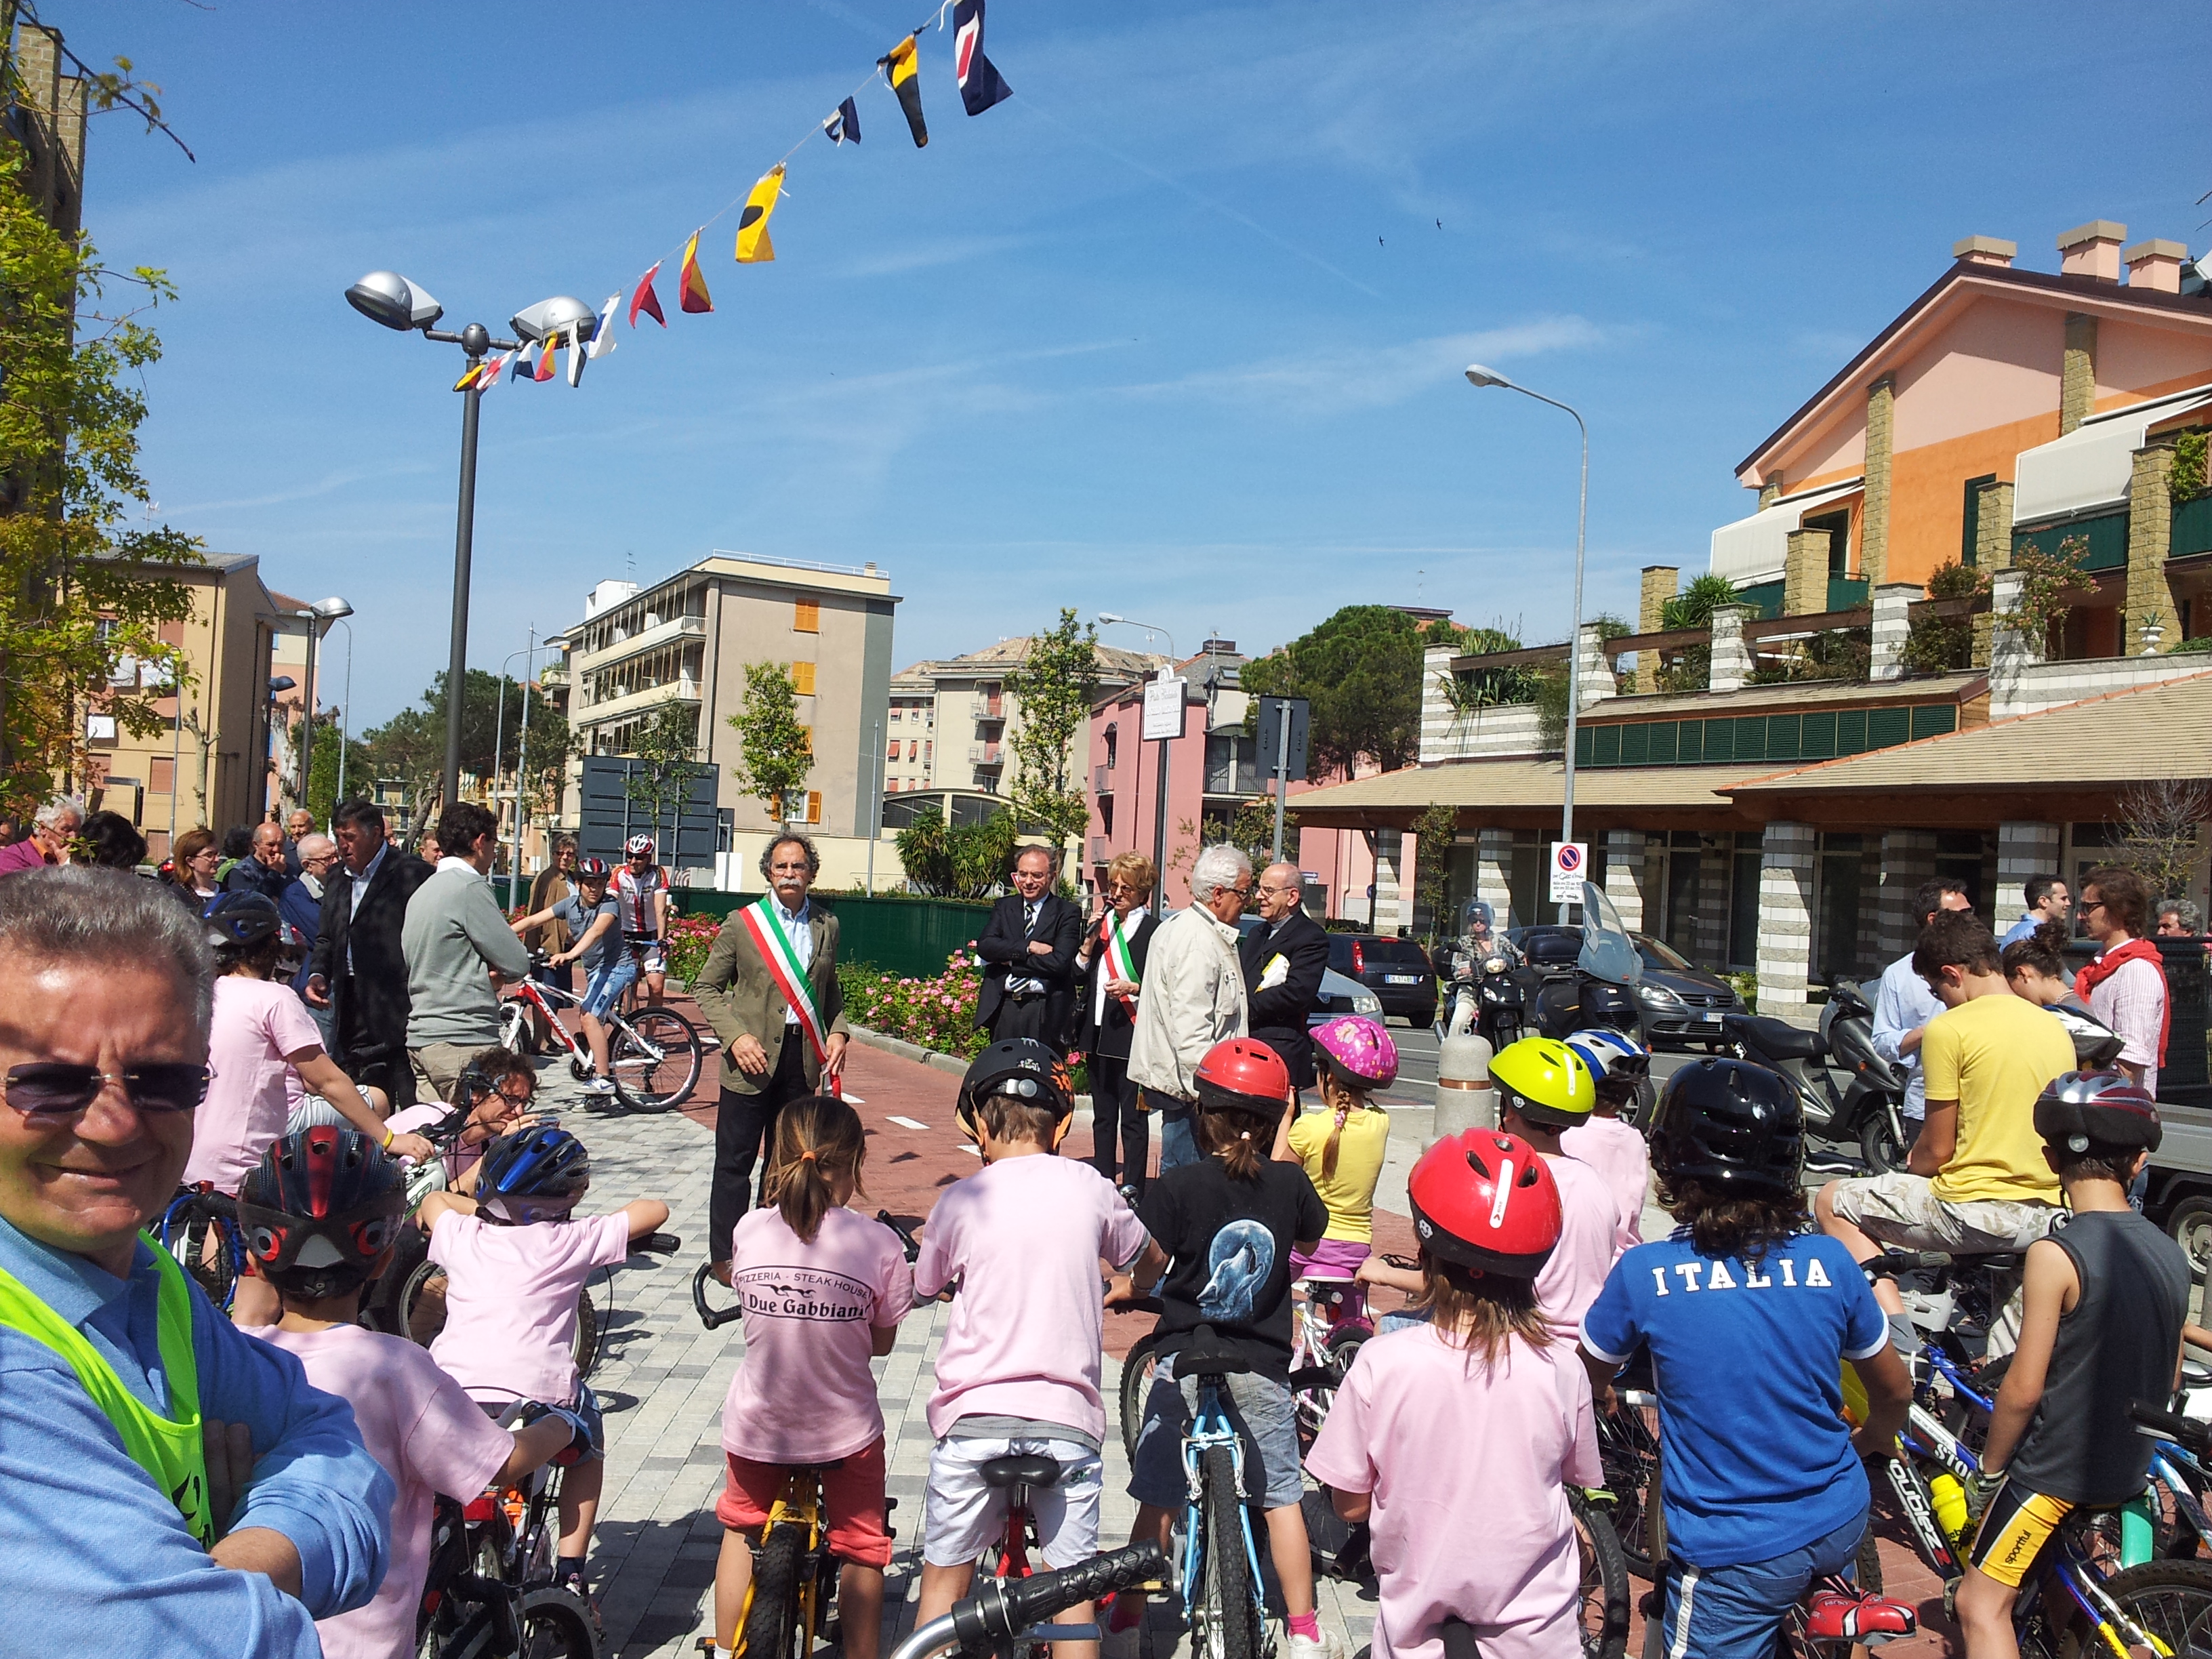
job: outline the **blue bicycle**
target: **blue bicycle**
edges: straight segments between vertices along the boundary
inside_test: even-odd
[[[1179,1585],[1195,1659],[1270,1659],[1275,1645],[1268,1626],[1258,1545],[1245,1500],[1245,1452],[1241,1435],[1226,1413],[1229,1376],[1251,1370],[1244,1359],[1220,1346],[1211,1326],[1200,1325],[1172,1362],[1176,1382],[1194,1379],[1198,1397],[1181,1447],[1188,1492],[1179,1553]]]

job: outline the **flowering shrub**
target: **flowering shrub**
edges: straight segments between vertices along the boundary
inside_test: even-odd
[[[971,946],[954,952],[939,975],[926,978],[890,975],[866,965],[839,963],[846,1016],[853,1023],[937,1052],[968,1058],[979,1054],[990,1039],[974,1022],[980,981],[980,962],[970,953]]]
[[[710,917],[670,915],[667,955],[669,975],[689,983],[696,979],[704,966],[709,951],[722,925]]]

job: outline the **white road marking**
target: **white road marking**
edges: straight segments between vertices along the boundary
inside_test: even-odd
[[[913,1130],[927,1130],[929,1126],[925,1123],[903,1115],[892,1115],[888,1117],[889,1121]],[[847,1099],[854,1098],[848,1095]]]

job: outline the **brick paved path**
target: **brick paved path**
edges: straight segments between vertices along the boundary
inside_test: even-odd
[[[688,1654],[711,1622],[711,1583],[722,1532],[711,1510],[721,1482],[720,1405],[743,1347],[738,1325],[706,1333],[691,1310],[690,1277],[702,1258],[716,1089],[713,1055],[704,1087],[684,1112],[641,1117],[589,1113],[562,1066],[544,1069],[542,1095],[586,1140],[594,1158],[593,1210],[641,1195],[665,1198],[685,1247],[676,1259],[640,1258],[594,1286],[607,1322],[604,1355],[592,1380],[607,1409],[608,1471],[592,1566],[610,1659]],[[959,1143],[951,1112],[957,1080],[947,1074],[856,1045],[846,1083],[872,1133],[866,1176],[871,1202],[910,1221],[926,1217],[938,1191],[977,1165]],[[934,1304],[908,1317],[892,1354],[877,1362],[889,1443],[889,1486],[898,1543],[887,1589],[884,1651],[910,1625],[918,1584],[922,1497],[931,1443],[923,1416],[945,1310]],[[1938,1586],[1886,1526],[1882,1557],[1891,1589],[1920,1603],[1926,1633],[1889,1651],[1893,1659],[1918,1659],[1947,1649]],[[1371,1639],[1373,1590],[1325,1580],[1318,1588],[1325,1630],[1350,1659]],[[1126,1540],[1135,1507],[1126,1496],[1127,1463],[1110,1420],[1102,1544]],[[1143,1318],[1109,1319],[1106,1398],[1117,1398],[1118,1355],[1148,1326]],[[1392,1162],[1401,1169],[1417,1152],[1426,1113],[1394,1111]],[[1378,1236],[1384,1249],[1410,1249],[1410,1227],[1402,1215],[1378,1213]],[[1088,1151],[1088,1123],[1071,1130],[1069,1151]],[[1170,1641],[1159,1632],[1153,1659],[1166,1659]],[[1628,1650],[1639,1652],[1641,1619]]]

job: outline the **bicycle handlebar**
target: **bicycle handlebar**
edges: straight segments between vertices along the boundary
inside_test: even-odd
[[[1034,1625],[1079,1603],[1162,1577],[1167,1565],[1158,1543],[1146,1541],[1095,1557],[1073,1567],[1038,1573],[1025,1578],[988,1580],[978,1593],[956,1604],[950,1613],[915,1631],[891,1655],[891,1659],[927,1659],[956,1647],[964,1653],[979,1653],[1012,1639]]]
[[[179,1203],[201,1210],[211,1216],[236,1224],[238,1219],[236,1200],[217,1192],[192,1189],[179,1193],[168,1207],[173,1211]]]
[[[2193,1455],[2203,1456],[2212,1452],[2212,1425],[2138,1401],[2129,1407],[2129,1418],[2141,1427],[2174,1441]]]
[[[1869,1259],[1860,1265],[1869,1279],[1902,1272],[1922,1270],[1939,1270],[1954,1265],[1954,1258],[1948,1254],[1937,1251],[1887,1250]]]
[[[742,1304],[717,1309],[708,1301],[707,1288],[714,1264],[710,1261],[701,1265],[695,1274],[693,1283],[693,1297],[695,1308],[707,1329],[713,1330],[742,1317],[744,1311]]]
[[[912,1232],[894,1218],[887,1209],[879,1209],[875,1218],[878,1222],[892,1231],[901,1241],[906,1260],[910,1265],[917,1261],[921,1248],[919,1242]]]
[[[657,1231],[631,1241],[631,1254],[646,1253],[664,1255],[672,1255],[680,1249],[681,1241],[679,1236]]]

